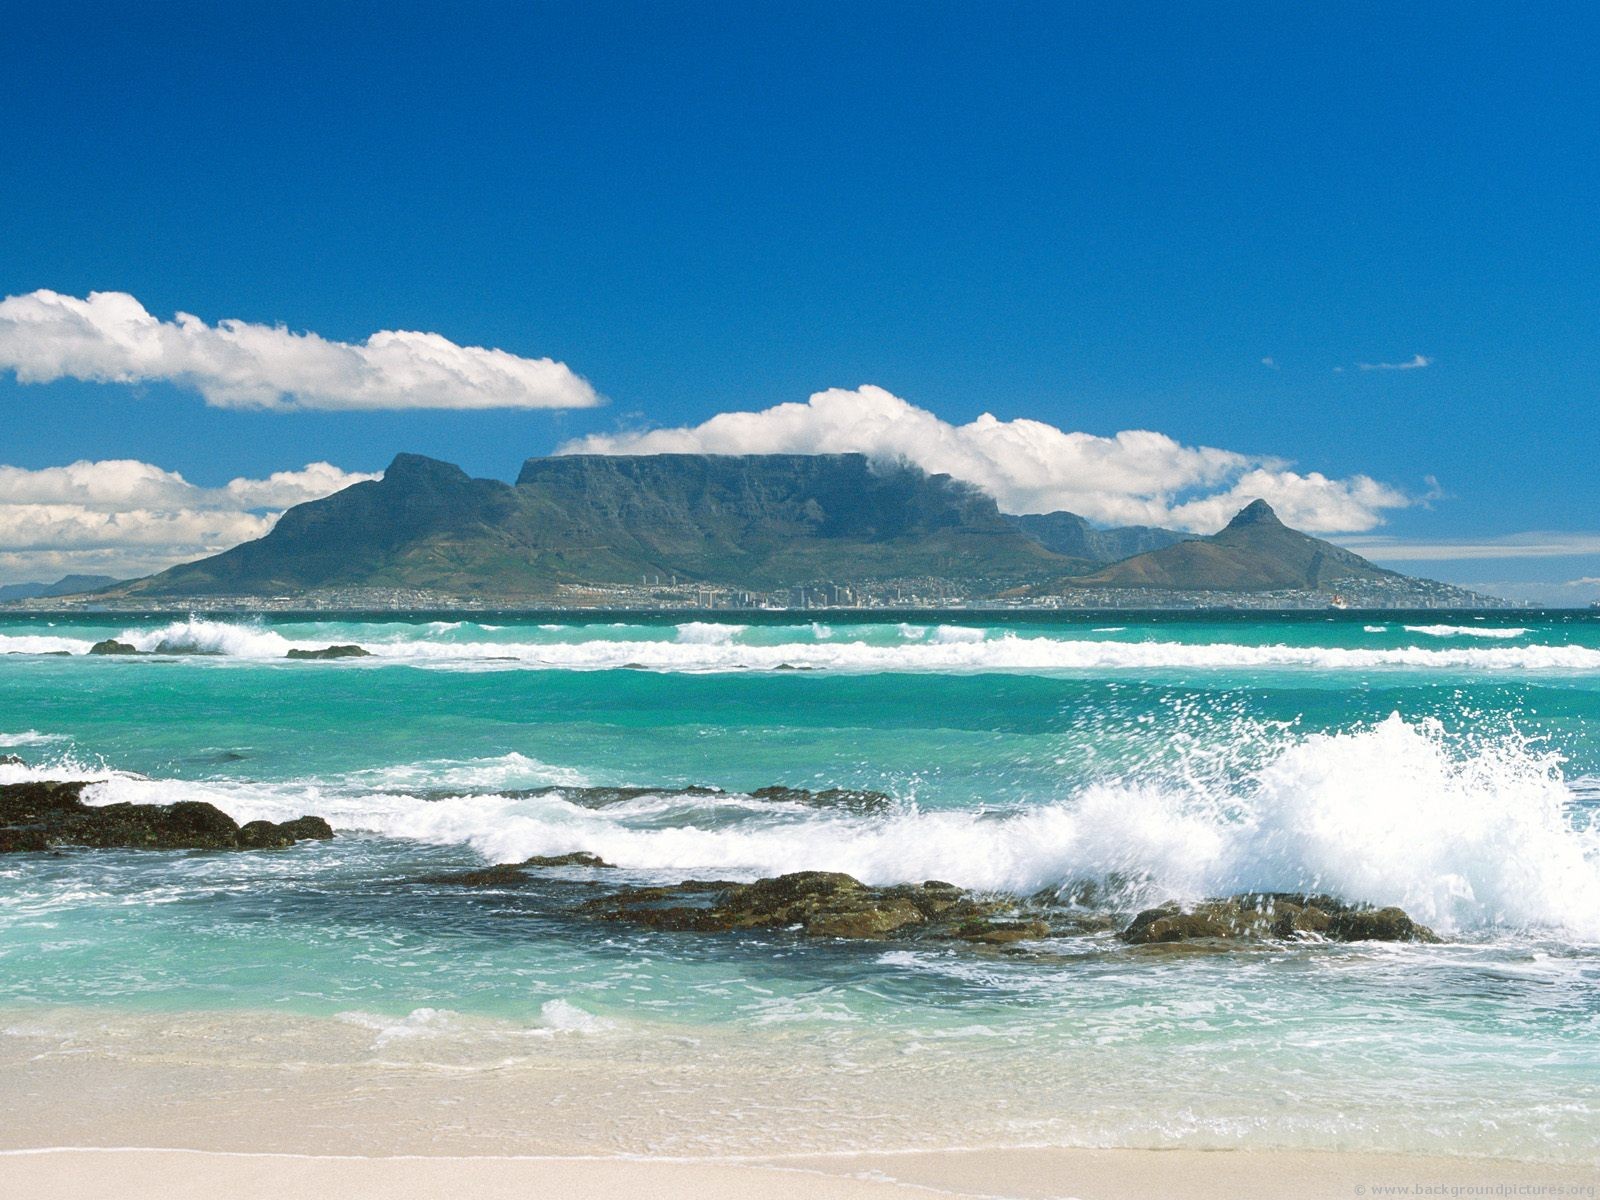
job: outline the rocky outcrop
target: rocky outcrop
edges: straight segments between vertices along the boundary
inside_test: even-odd
[[[670,886],[631,889],[581,904],[580,911],[602,919],[628,921],[663,930],[718,932],[754,929],[787,929],[812,937],[879,940],[891,937],[945,938],[977,942],[1003,942],[1048,936],[1051,928],[1041,920],[1016,919],[1012,903],[979,897],[951,884],[933,880],[919,885],[871,887],[842,872],[804,871],[744,884],[727,881],[688,881]]]
[[[260,820],[249,822],[239,828],[236,839],[238,847],[242,849],[266,849],[286,847],[302,840],[329,840],[334,836],[332,828],[324,818],[308,815],[293,820],[276,823]]]
[[[333,830],[321,817],[309,816],[282,823],[255,821],[242,828],[229,816],[205,801],[182,801],[168,805],[113,804],[87,806],[80,797],[86,782],[31,782],[0,786],[0,852],[40,851],[66,846],[107,848],[234,850],[287,846],[299,840],[332,838]]]
[[[1188,907],[1172,902],[1140,912],[1119,936],[1128,944],[1145,945],[1198,941],[1253,941],[1314,936],[1337,941],[1440,941],[1430,929],[1417,923],[1399,908],[1351,904],[1331,896],[1281,893],[1247,893],[1225,898],[1211,899]]]
[[[130,644],[112,639],[106,639],[92,645],[88,652],[92,655],[136,655],[141,653],[137,648]]]
[[[285,658],[299,660],[320,660],[365,657],[371,656],[371,652],[358,645],[352,644],[336,644],[321,649],[309,650],[294,648],[287,651]]]
[[[423,883],[480,888],[515,888],[527,883],[529,869],[571,867],[598,869],[610,869],[614,865],[593,854],[579,851],[558,855],[534,856],[520,862],[499,864],[465,871],[426,876],[418,881]]]

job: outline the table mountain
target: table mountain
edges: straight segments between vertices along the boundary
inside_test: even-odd
[[[454,465],[402,453],[381,477],[288,510],[268,535],[210,558],[171,569],[130,586],[125,594],[148,596],[267,595],[337,587],[425,588],[460,595],[538,595],[561,583],[637,583],[659,577],[763,589],[818,582],[934,576],[967,583],[1037,581],[1093,566],[1054,553],[1014,526],[985,494],[946,475],[929,475],[914,467],[876,464],[861,454],[714,456],[710,455],[574,456],[528,459],[515,485],[470,477]]]

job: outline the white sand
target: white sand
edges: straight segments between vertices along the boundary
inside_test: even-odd
[[[1594,1168],[1473,1160],[1358,1154],[1043,1149],[859,1155],[762,1162],[477,1157],[351,1158],[113,1149],[16,1152],[0,1155],[0,1196],[48,1200],[358,1200],[370,1197],[391,1200],[527,1200],[547,1197],[568,1200],[882,1200],[918,1197],[1076,1197],[1080,1200],[1343,1200],[1383,1194],[1386,1187],[1411,1187],[1413,1195],[1596,1196],[1600,1178]]]

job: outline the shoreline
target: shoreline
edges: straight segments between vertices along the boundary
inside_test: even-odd
[[[569,1200],[606,1200],[625,1193],[647,1200],[868,1200],[939,1196],[991,1200],[1037,1200],[1070,1196],[1080,1200],[1312,1200],[1374,1195],[1556,1195],[1592,1197],[1600,1193],[1600,1167],[1505,1160],[1317,1151],[1075,1149],[1071,1148],[983,1149],[738,1157],[321,1155],[156,1148],[41,1147],[0,1151],[0,1193],[57,1200],[94,1200],[114,1193],[124,1200],[215,1200],[316,1200],[334,1193],[399,1200],[443,1200],[469,1194],[480,1200],[549,1195]]]

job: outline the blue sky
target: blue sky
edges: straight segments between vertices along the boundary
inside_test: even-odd
[[[1364,475],[1412,503],[1379,506],[1372,529],[1327,530],[1367,550],[1390,538],[1430,557],[1407,568],[1459,581],[1600,577],[1600,423],[1595,420],[1600,81],[1590,59],[1600,21],[1583,5],[670,4],[49,6],[4,3],[0,69],[6,197],[0,209],[0,294],[126,292],[157,318],[236,319],[356,344],[378,330],[426,330],[458,344],[565,363],[606,401],[596,407],[353,411],[207,404],[190,380],[24,382],[0,370],[4,464],[34,472],[82,460],[139,460],[207,489],[324,460],[350,472],[379,470],[397,450],[420,450],[504,479],[526,457],[583,436],[677,426],[872,384],[956,426],[988,413],[1104,436],[1135,428],[1344,480]],[[1517,545],[1587,553],[1450,560],[1451,546],[1532,534]]]

